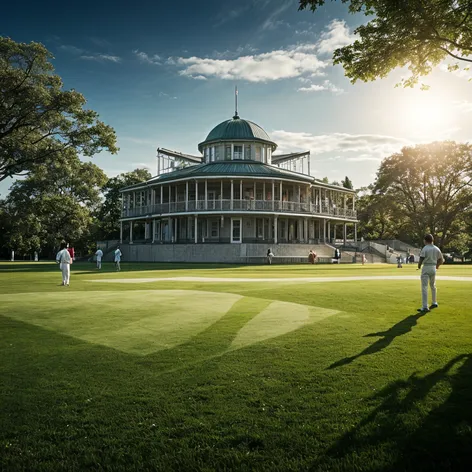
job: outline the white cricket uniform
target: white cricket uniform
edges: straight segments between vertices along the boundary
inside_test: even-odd
[[[98,270],[99,269],[101,269],[101,263],[103,255],[103,251],[100,249],[98,249],[95,254],[96,256],[96,261]]]
[[[55,260],[59,262],[61,271],[62,271],[62,275],[63,285],[69,285],[70,275],[70,265],[72,264],[72,260],[70,255],[67,249],[62,249],[64,250],[59,251]]]
[[[424,258],[422,266],[421,280],[422,290],[422,308],[428,308],[428,282],[430,286],[432,294],[432,303],[437,305],[437,291],[435,282],[436,276],[436,267],[438,260],[443,259],[442,253],[438,247],[433,244],[428,244],[421,250],[420,257]]]
[[[121,249],[116,249],[114,255],[114,260],[116,267],[119,272],[120,269],[120,263],[122,254],[120,250]]]

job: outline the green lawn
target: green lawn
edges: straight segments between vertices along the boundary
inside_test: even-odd
[[[403,275],[419,277],[415,264],[399,269],[391,265],[240,266],[145,264],[122,264],[122,273],[115,273],[110,262],[98,273],[92,264],[73,264],[70,287],[60,287],[61,275],[55,263],[0,263],[0,471],[75,470],[279,471],[451,471],[472,470],[472,266],[444,266],[439,275],[470,277],[468,281],[438,280],[439,308],[423,316],[415,313],[420,304],[419,280],[382,280],[382,276]],[[370,280],[325,282],[277,281],[279,278],[378,276]],[[171,277],[222,277],[229,281],[154,281],[123,284],[119,279],[150,279]],[[230,278],[274,278],[273,282],[234,282]]]

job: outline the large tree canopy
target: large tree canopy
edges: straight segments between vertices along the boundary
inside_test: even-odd
[[[368,23],[360,26],[354,31],[359,37],[353,44],[337,49],[334,53],[334,63],[343,65],[347,77],[353,82],[358,80],[369,81],[384,77],[395,68],[408,66],[411,72],[411,77],[403,81],[403,86],[414,86],[420,77],[429,74],[432,68],[448,57],[467,63],[472,63],[472,0],[340,0],[344,3],[349,3],[349,12],[354,13],[362,13],[371,18]],[[313,12],[325,4],[325,0],[300,0],[300,9],[310,8]]]
[[[121,217],[121,196],[120,189],[149,180],[151,176],[150,172],[145,169],[135,169],[134,171],[121,174],[108,180],[102,190],[104,194],[105,199],[98,213],[98,238],[103,239],[117,239],[120,234],[120,227],[119,220]]]
[[[101,200],[101,189],[108,179],[101,169],[94,164],[81,162],[73,148],[62,152],[67,156],[61,156],[61,165],[49,160],[47,164],[35,168],[26,179],[14,183],[8,196],[0,207],[6,215],[7,225],[4,237],[8,247],[25,255],[39,249],[45,256],[56,248],[61,240],[69,241],[78,249],[88,247],[94,212],[98,210]]]
[[[33,42],[29,44],[17,43],[8,38],[0,37],[0,181],[12,176],[26,174],[47,160],[60,158],[65,150],[70,148],[85,156],[92,156],[104,149],[116,154],[117,150],[115,131],[98,119],[98,115],[95,111],[84,109],[86,101],[83,95],[73,90],[65,91],[60,77],[53,74],[52,55],[43,45]]]
[[[384,202],[383,208],[393,205],[398,223],[406,224],[408,232],[417,242],[421,242],[425,233],[432,233],[440,247],[447,247],[464,245],[463,236],[467,234],[467,222],[472,211],[472,145],[448,141],[403,148],[401,152],[384,159],[380,166],[374,188],[375,203]]]

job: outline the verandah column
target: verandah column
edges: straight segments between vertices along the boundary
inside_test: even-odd
[[[198,241],[198,235],[197,231],[198,223],[198,217],[196,214],[194,217],[194,239],[195,245]]]
[[[186,184],[185,199],[185,210],[187,213],[188,209],[188,203],[189,189],[189,185],[187,180]]]
[[[133,221],[130,221],[130,239],[129,244],[133,244]]]
[[[233,210],[233,206],[234,192],[234,183],[232,179],[231,182],[231,186],[230,203],[230,209]]]
[[[123,221],[120,221],[120,243],[124,242],[123,241]]]
[[[347,225],[348,224],[344,223],[343,228],[343,235],[344,245],[346,245],[347,235]]]
[[[357,243],[357,223],[354,223],[354,242]]]
[[[205,179],[205,210],[209,209],[208,208],[208,192],[207,179]]]
[[[272,203],[272,211],[274,211],[275,207],[275,183],[276,182],[272,181],[272,193],[271,197]]]
[[[155,241],[156,225],[156,220],[155,217],[152,221],[152,243],[156,242]]]
[[[274,216],[274,244],[277,244],[278,240],[278,217],[276,216]]]

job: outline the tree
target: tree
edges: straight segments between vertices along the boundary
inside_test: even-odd
[[[149,171],[145,169],[135,169],[134,171],[121,174],[116,177],[110,178],[102,189],[105,199],[101,207],[98,212],[98,231],[97,238],[102,239],[118,239],[120,234],[120,229],[119,220],[121,217],[121,196],[120,189],[146,181],[150,179],[151,175]]]
[[[409,233],[420,243],[425,233],[433,233],[438,246],[442,248],[459,244],[462,248],[467,243],[463,241],[463,235],[467,233],[467,220],[472,210],[472,145],[463,144],[447,141],[404,148],[399,152],[383,160],[378,171],[373,194],[383,202],[393,202],[406,220]]]
[[[404,216],[401,211],[391,199],[385,198],[381,195],[373,194],[374,186],[372,184],[357,190],[357,198],[356,202],[357,216],[359,220],[359,234],[363,236],[366,240],[389,239],[395,239],[399,238],[406,239],[410,239],[405,229],[406,225]]]
[[[344,188],[349,189],[353,189],[353,185],[351,180],[350,180],[347,175],[344,180],[341,183]]]
[[[82,95],[74,90],[65,91],[60,77],[53,74],[54,69],[51,63],[52,55],[43,45],[33,42],[29,44],[17,43],[8,38],[0,37],[0,181],[9,177],[27,174],[50,159],[58,160],[67,149],[72,149],[85,156],[92,156],[105,148],[113,154],[117,152],[115,131],[98,119],[98,115],[95,111],[84,109],[86,101]]]
[[[452,58],[467,64],[472,62],[472,2],[468,0],[340,0],[344,3],[349,3],[350,14],[362,13],[370,19],[367,23],[358,27],[355,32],[359,37],[352,44],[336,49],[333,58],[335,64],[342,64],[346,75],[354,84],[358,79],[366,82],[387,76],[395,68],[408,66],[412,76],[401,81],[404,87],[411,87],[417,84],[419,77],[428,75],[434,67],[447,58]],[[315,12],[326,0],[299,0],[299,10],[309,8]],[[458,62],[449,69],[458,69]]]
[[[75,151],[70,148],[64,151],[58,163],[51,161],[36,167],[25,180],[15,182],[2,206],[7,215],[8,225],[5,235],[6,246],[25,255],[39,249],[43,255],[51,254],[62,240],[70,241],[78,250],[88,247],[91,235],[92,221],[92,212],[97,209],[101,201],[101,189],[107,179],[103,171],[94,164],[80,161]]]

